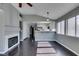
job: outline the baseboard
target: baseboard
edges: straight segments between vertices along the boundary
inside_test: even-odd
[[[79,54],[71,49],[65,45],[57,41],[55,42],[57,43],[63,47],[71,52],[77,56],[79,56]]]

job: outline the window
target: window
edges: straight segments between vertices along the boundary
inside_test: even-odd
[[[60,29],[61,34],[64,34],[64,21],[62,21],[61,20]]]
[[[60,33],[60,22],[58,22],[57,27],[57,33]]]
[[[58,29],[57,33],[64,34],[64,21],[60,21],[62,22],[58,22],[57,26],[58,28],[56,29]]]
[[[79,15],[77,16],[76,17],[76,36],[79,37]]]
[[[67,34],[71,36],[75,36],[75,17],[71,17],[73,18],[68,19],[68,33]]]

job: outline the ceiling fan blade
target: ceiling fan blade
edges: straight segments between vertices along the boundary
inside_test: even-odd
[[[19,3],[19,7],[22,8],[22,3]]]
[[[31,7],[34,6],[30,3],[25,3],[29,6]]]

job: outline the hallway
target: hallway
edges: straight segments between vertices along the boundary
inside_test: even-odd
[[[31,40],[27,39],[26,38],[23,42],[22,41],[19,47],[20,48],[17,48],[11,52],[7,54],[10,56],[75,56],[75,54],[74,54],[63,47],[56,42],[52,41],[54,42],[50,41],[52,42],[34,42],[36,41],[32,42]]]

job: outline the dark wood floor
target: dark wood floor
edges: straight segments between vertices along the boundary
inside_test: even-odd
[[[51,47],[54,47],[56,51],[57,51],[56,56],[77,56],[77,55],[67,49],[58,43],[56,42],[51,42],[49,43],[53,46]]]
[[[26,39],[22,42],[21,42],[19,46],[15,48],[15,49],[7,54],[9,56],[36,56],[37,46],[37,42],[33,41],[33,43],[30,39]],[[52,55],[55,56],[75,56],[75,54],[74,54],[68,50],[66,49],[62,46],[56,42],[54,41],[55,42],[51,41],[53,42],[49,42],[56,51],[56,54]]]

